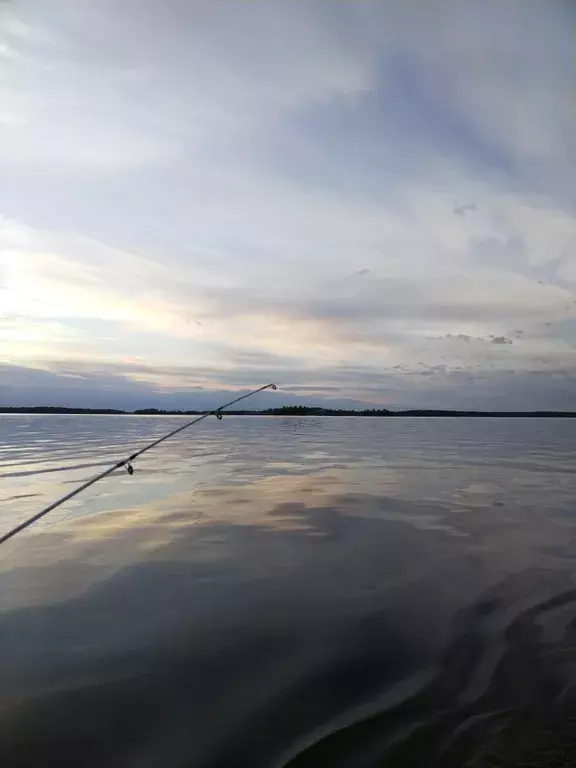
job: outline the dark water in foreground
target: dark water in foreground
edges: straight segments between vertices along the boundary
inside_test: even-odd
[[[117,475],[0,550],[0,765],[24,767],[41,765],[224,768],[434,766],[573,765],[576,761],[576,473],[576,422],[567,420],[367,419],[279,419],[251,417],[208,422],[139,462],[135,476]],[[0,526],[3,530],[93,473],[100,461],[122,457],[128,447],[168,430],[175,418],[0,416]],[[52,471],[64,463],[79,467],[65,472]]]

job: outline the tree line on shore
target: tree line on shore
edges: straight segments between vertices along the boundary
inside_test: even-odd
[[[570,417],[576,417],[576,412],[562,411],[496,411],[417,409],[402,410],[378,409],[374,408],[361,410],[337,409],[296,405],[286,405],[281,407],[257,411],[245,410],[233,410],[225,411],[228,415],[307,416],[345,416],[368,417],[397,417],[402,416],[425,417]],[[16,407],[0,407],[0,414],[60,414],[83,415],[141,415],[154,416],[183,415],[201,415],[208,411],[196,410],[167,410],[154,408],[129,411],[114,409],[73,408],[50,406]]]

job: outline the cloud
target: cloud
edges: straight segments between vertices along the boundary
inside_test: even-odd
[[[456,215],[463,217],[469,212],[472,212],[476,210],[476,205],[472,203],[470,204],[460,205],[455,207],[453,212]]]
[[[264,7],[238,7],[228,3],[195,3],[188,8],[173,0],[160,7],[146,0],[139,5],[136,25],[133,4],[128,0],[100,2],[97,11],[88,0],[55,0],[49,13],[24,0],[13,10],[7,10],[3,28],[6,44],[14,54],[6,61],[4,105],[12,120],[4,121],[0,154],[9,163],[84,166],[91,172],[110,173],[144,167],[157,167],[183,157],[191,146],[199,147],[220,131],[253,132],[274,113],[288,111],[330,97],[350,97],[367,87],[368,72],[363,62],[333,37],[308,23],[308,14],[275,1]],[[271,34],[281,26],[282,36]]]

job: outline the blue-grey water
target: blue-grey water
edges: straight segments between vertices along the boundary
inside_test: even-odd
[[[299,768],[312,767],[568,765],[576,761],[576,419],[416,419],[227,417],[204,422],[137,461],[135,476],[119,472],[46,517],[33,528],[0,547],[0,765],[21,768],[40,765],[164,768]],[[179,423],[177,418],[113,416],[8,416],[0,416],[0,531],[4,531],[113,462]]]

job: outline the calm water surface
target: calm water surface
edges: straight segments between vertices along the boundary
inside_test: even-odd
[[[50,515],[29,532],[2,546],[0,553],[0,764],[22,768],[36,765],[223,768],[434,766],[570,765],[576,761],[576,420],[295,418],[231,417],[205,422],[138,461],[134,477],[120,472]],[[0,530],[6,530],[120,457],[178,424],[177,418],[102,416],[0,416]]]

